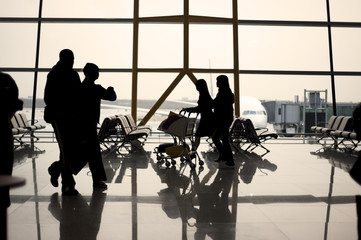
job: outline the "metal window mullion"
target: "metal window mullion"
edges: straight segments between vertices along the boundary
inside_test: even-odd
[[[38,71],[36,70],[34,72],[33,95],[32,104],[31,122],[32,126],[35,122],[35,113],[36,105],[37,89]],[[37,35],[36,54],[35,65],[35,69],[37,69],[38,69],[39,65],[39,57],[40,47],[41,27],[41,21],[39,20],[38,22]],[[43,1],[41,0],[39,0],[39,18],[40,20],[42,16],[42,11]]]

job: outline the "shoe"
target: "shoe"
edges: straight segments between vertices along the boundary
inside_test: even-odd
[[[107,184],[102,181],[96,181],[98,182],[94,182],[93,185],[94,188],[100,188],[107,189],[108,188]]]
[[[78,191],[74,188],[72,188],[66,187],[62,189],[62,192],[63,196],[71,196],[78,195]]]
[[[60,170],[59,172],[53,164],[48,168],[48,173],[49,173],[51,177],[50,180],[51,183],[54,187],[58,187],[58,179],[60,175]]]

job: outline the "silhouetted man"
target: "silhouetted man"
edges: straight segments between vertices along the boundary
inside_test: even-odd
[[[0,72],[0,151],[1,155],[0,164],[0,175],[10,175],[12,174],[14,158],[14,150],[12,130],[10,119],[14,116],[15,112],[22,109],[23,103],[22,101],[18,99],[18,88],[15,82],[11,76],[7,74]],[[1,211],[5,209],[10,206],[9,189],[0,190],[0,207]]]
[[[112,86],[106,89],[100,85],[95,83],[99,76],[99,70],[98,66],[92,63],[87,63],[83,70],[85,77],[81,85],[82,87],[82,108],[83,114],[87,116],[83,124],[83,134],[85,150],[84,152],[89,162],[89,167],[92,174],[93,187],[106,189],[108,186],[103,182],[107,180],[102,160],[97,132],[97,126],[100,118],[101,100],[116,101],[116,94]]]
[[[74,56],[72,51],[68,49],[65,49],[60,52],[60,59],[48,74],[44,94],[44,100],[46,104],[44,115],[45,121],[52,124],[60,150],[60,160],[52,164],[48,170],[51,177],[51,182],[54,187],[58,187],[58,178],[61,173],[62,180],[62,193],[65,195],[75,195],[79,193],[75,188],[75,182],[72,173],[71,167],[72,161],[76,161],[75,154],[75,143],[77,135],[75,124],[79,122],[79,98],[81,82],[78,73],[73,70]]]
[[[228,77],[224,75],[217,76],[217,82],[218,92],[213,102],[215,122],[215,130],[213,134],[212,139],[219,153],[219,157],[216,161],[220,163],[220,167],[230,168],[234,168],[234,164],[232,150],[229,141],[229,129],[233,121],[233,111],[234,95],[231,90],[229,86]]]

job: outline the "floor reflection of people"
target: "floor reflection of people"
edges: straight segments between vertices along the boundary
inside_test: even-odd
[[[251,183],[255,174],[257,170],[258,169],[263,170],[261,169],[266,169],[272,171],[272,172],[276,171],[277,167],[277,165],[273,163],[272,163],[266,159],[262,159],[262,157],[254,153],[249,153],[247,158],[244,159],[244,163],[240,167],[239,174],[242,181],[247,184]]]
[[[97,239],[97,235],[99,230],[101,221],[101,217],[106,197],[106,193],[105,193],[100,190],[94,189],[89,205],[86,200],[79,194],[75,196],[62,196],[60,203],[58,193],[54,193],[51,197],[51,201],[48,208],[51,213],[60,223],[60,239],[68,240],[71,239],[77,240],[84,239],[90,240],[93,239]]]
[[[197,174],[193,174],[194,180],[194,188],[198,198],[199,204],[199,208],[196,212],[196,225],[197,229],[194,237],[196,240],[205,239],[207,235],[213,239],[220,239],[224,240],[231,239],[235,239],[235,223],[233,219],[232,214],[229,208],[229,196],[230,190],[235,179],[235,171],[222,169],[219,170],[212,184],[206,185],[206,181],[200,181]]]

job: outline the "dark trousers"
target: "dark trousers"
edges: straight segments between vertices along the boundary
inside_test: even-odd
[[[220,126],[217,126],[213,134],[212,139],[219,153],[219,158],[223,161],[225,161],[229,163],[234,163],[233,158],[232,150],[229,141],[229,130],[230,124],[224,124]]]
[[[7,113],[0,113],[0,151],[1,155],[0,164],[0,175],[12,175],[14,156],[14,152],[13,137],[11,128],[10,119]],[[0,208],[5,209],[10,206],[9,188],[4,188],[0,190]]]
[[[100,144],[98,139],[97,130],[97,124],[95,123],[91,123],[89,124],[85,124],[84,139],[83,144],[85,144],[84,153],[85,154],[88,161],[90,170],[92,174],[93,183],[94,182],[99,181],[103,181],[107,180],[105,171],[100,150]]]
[[[60,153],[59,161],[53,163],[51,166],[55,169],[60,172],[62,179],[62,185],[64,190],[65,187],[74,188],[75,184],[75,180],[74,180],[71,168],[71,164],[75,148],[74,149],[75,138],[73,128],[69,120],[55,120],[52,124],[58,144]]]

